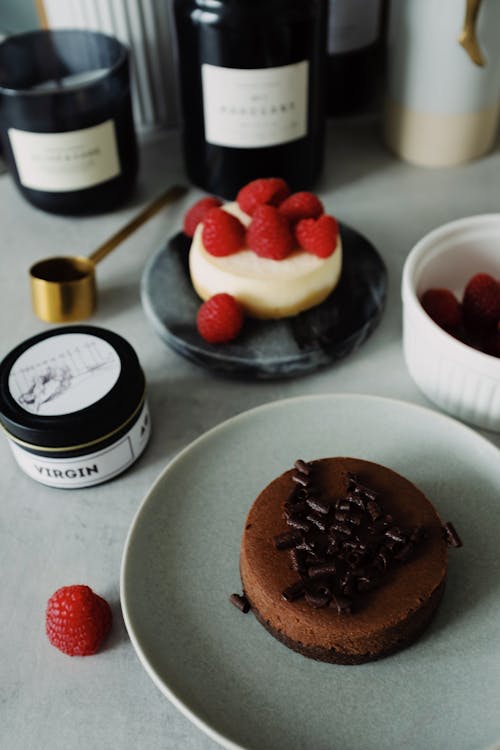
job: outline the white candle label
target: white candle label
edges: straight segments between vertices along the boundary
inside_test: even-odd
[[[28,452],[12,441],[9,441],[16,461],[26,474],[40,482],[54,487],[67,488],[80,488],[97,484],[110,479],[123,471],[136,460],[143,451],[149,439],[151,428],[147,403],[145,403],[138,419],[129,431],[115,443],[101,450],[74,458],[50,458],[38,456]]]
[[[99,401],[110,391],[117,381],[121,370],[120,358],[113,347],[101,338],[87,334],[71,333],[44,339],[25,350],[14,363],[9,374],[9,389],[12,396],[21,408],[30,413],[45,416],[56,416],[79,411]]]
[[[363,48],[372,44],[377,40],[381,0],[329,0],[328,54],[339,54]]]
[[[21,184],[27,188],[50,192],[64,192],[88,188],[109,180],[119,175],[121,171],[114,124],[112,119],[98,125],[84,129],[60,133],[39,133],[10,128],[8,134]]]
[[[279,67],[258,69],[237,69],[214,66],[209,64],[202,64],[202,79],[205,131],[205,138],[208,143],[227,147],[254,148],[277,145],[299,139],[307,135],[308,83],[309,63],[305,60],[298,63]]]

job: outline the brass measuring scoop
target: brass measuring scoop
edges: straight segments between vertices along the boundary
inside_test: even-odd
[[[187,188],[175,185],[169,188],[141,211],[130,221],[87,257],[75,256],[57,256],[44,259],[34,264],[30,269],[30,278],[33,309],[37,316],[47,322],[65,322],[81,320],[90,316],[96,308],[97,294],[95,276],[95,266],[132,233],[161,209],[186,194]]]

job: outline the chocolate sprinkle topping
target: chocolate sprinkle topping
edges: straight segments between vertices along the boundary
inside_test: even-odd
[[[245,614],[250,610],[250,605],[248,599],[244,595],[240,595],[235,593],[232,593],[229,598],[230,602],[240,611]]]
[[[443,535],[446,542],[450,547],[458,548],[464,546],[455,528],[451,522],[446,522],[443,527]]]
[[[290,586],[282,592],[282,597],[288,601],[292,601],[304,595],[305,589],[303,582],[300,580]]]
[[[274,539],[276,549],[280,550],[289,549],[295,547],[295,545],[301,541],[301,537],[300,533],[296,532],[289,532],[278,535]]]
[[[306,487],[310,484],[310,479],[305,475],[301,474],[297,474],[292,477],[292,478],[296,483]]]
[[[339,613],[344,613],[348,614],[352,612],[351,605],[351,601],[347,598],[341,595],[335,594],[332,598],[333,602],[335,605]]]
[[[290,602],[303,597],[312,608],[334,607],[339,614],[349,614],[355,606],[355,602],[363,592],[370,591],[380,586],[390,566],[406,562],[413,554],[415,546],[426,536],[423,527],[402,528],[395,523],[392,516],[384,513],[379,493],[361,483],[357,476],[350,473],[346,475],[345,495],[335,501],[322,497],[313,484],[313,466],[300,459],[294,463],[295,472],[292,476],[295,487],[285,504],[284,514],[286,522],[294,530],[275,537],[275,547],[280,550],[289,550],[292,568],[300,577],[282,592],[283,598]],[[447,523],[442,530],[450,546],[460,546],[461,542],[452,525]]]
[[[302,474],[309,475],[310,473],[310,468],[308,464],[302,460],[301,459],[297,459],[294,464],[294,467]]]

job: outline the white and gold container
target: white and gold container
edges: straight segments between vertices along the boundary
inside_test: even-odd
[[[387,91],[384,116],[384,136],[389,147],[400,157],[415,164],[432,167],[451,166],[479,157],[490,150],[495,140],[500,114],[500,1],[488,0],[392,0],[388,44]]]

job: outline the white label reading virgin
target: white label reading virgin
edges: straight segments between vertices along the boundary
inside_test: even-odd
[[[9,441],[16,460],[25,473],[40,482],[54,487],[77,488],[94,485],[110,479],[123,471],[135,461],[142,453],[149,439],[151,428],[147,403],[145,403],[139,417],[129,432],[112,445],[102,450],[81,457],[62,459],[41,457],[24,450],[13,442]]]
[[[214,66],[209,64],[202,64],[202,77],[205,135],[206,141],[212,144],[229,147],[252,148],[277,145],[299,139],[307,135],[309,62],[305,60],[298,63],[272,68],[250,69],[237,69]]]
[[[21,184],[28,188],[52,192],[62,192],[83,189],[102,183],[119,175],[121,170],[113,120],[109,120],[96,126],[63,133],[38,133],[10,128],[8,133]]]
[[[30,413],[49,416],[61,415],[79,411],[100,400],[112,389],[118,379],[121,369],[120,359],[115,350],[107,341],[89,334],[72,333],[58,335],[42,340],[23,352],[14,363],[9,374],[9,389],[12,396],[22,409]]]

